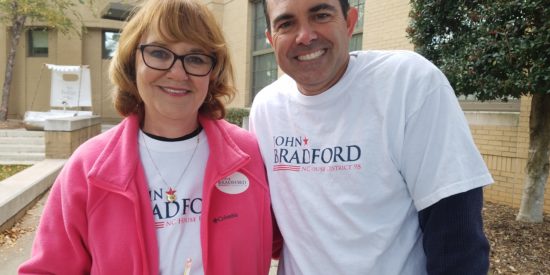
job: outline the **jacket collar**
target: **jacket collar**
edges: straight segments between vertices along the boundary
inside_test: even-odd
[[[132,115],[123,120],[119,125],[112,129],[106,145],[91,169],[89,176],[93,183],[99,187],[116,192],[122,192],[126,191],[131,183],[136,181],[136,177],[145,180],[142,166],[140,160],[138,141],[139,121],[138,116]],[[213,120],[200,116],[199,120],[204,130],[207,137],[210,153],[207,164],[205,179],[205,185],[212,185],[220,179],[228,175],[239,168],[245,165],[250,159],[249,155],[242,151],[229,134],[226,129],[228,123],[222,120]]]
[[[203,117],[199,117],[199,121],[203,127],[208,139],[210,153],[207,164],[205,179],[205,183],[214,183],[236,171],[250,161],[250,157],[247,153],[243,152],[235,142],[230,134],[228,133],[229,123],[223,120],[214,120]]]

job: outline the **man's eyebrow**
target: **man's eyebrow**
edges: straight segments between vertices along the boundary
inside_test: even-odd
[[[270,25],[275,26],[278,22],[290,19],[295,17],[291,14],[287,13],[279,15],[275,18],[274,19],[272,24]]]
[[[333,11],[331,12],[336,12],[337,10],[335,6],[326,3],[322,3],[312,7],[308,10],[309,13],[313,13],[318,12],[324,10]],[[275,26],[278,22],[291,19],[295,17],[295,16],[289,13],[286,13],[279,15],[273,19],[272,26]]]
[[[323,10],[328,10],[334,12],[338,11],[337,10],[335,6],[325,3],[323,3],[312,7],[309,9],[309,13],[314,13]]]

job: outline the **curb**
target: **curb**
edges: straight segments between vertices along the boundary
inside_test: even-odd
[[[26,169],[0,182],[0,232],[13,226],[18,219],[23,215],[28,208],[30,208],[37,199],[50,188],[67,159],[47,159],[37,163]]]

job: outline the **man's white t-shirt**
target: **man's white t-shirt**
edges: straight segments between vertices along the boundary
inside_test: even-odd
[[[159,268],[160,274],[183,274],[187,258],[192,260],[190,274],[197,275],[204,274],[202,259],[202,253],[200,237],[200,221],[202,210],[202,190],[207,160],[209,151],[206,134],[202,131],[195,137],[181,141],[162,141],[154,139],[144,134],[140,131],[139,139],[140,151],[140,156],[149,185],[149,191],[159,247]],[[176,190],[176,201],[168,202],[166,198],[166,192],[171,187]],[[182,176],[183,171],[189,162],[189,165]],[[169,185],[163,184],[163,178]],[[197,136],[200,140],[197,145]],[[154,164],[150,161],[152,157]]]
[[[472,139],[469,128],[452,89],[445,77],[435,66],[417,54],[404,51],[369,51],[351,53],[348,68],[339,82],[328,90],[316,96],[305,96],[299,92],[293,79],[286,75],[262,90],[254,100],[250,117],[250,128],[257,136],[267,169],[273,208],[284,242],[278,274],[426,274],[426,261],[422,245],[422,234],[418,222],[418,212],[443,198],[491,183],[492,179]]]

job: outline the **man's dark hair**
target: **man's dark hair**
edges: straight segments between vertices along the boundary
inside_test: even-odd
[[[265,16],[266,21],[266,25],[268,32],[271,32],[270,20],[269,15],[267,9],[267,0],[262,0],[263,8]],[[345,19],[346,18],[347,20],[347,13],[350,7],[348,0],[339,0],[339,2]]]

